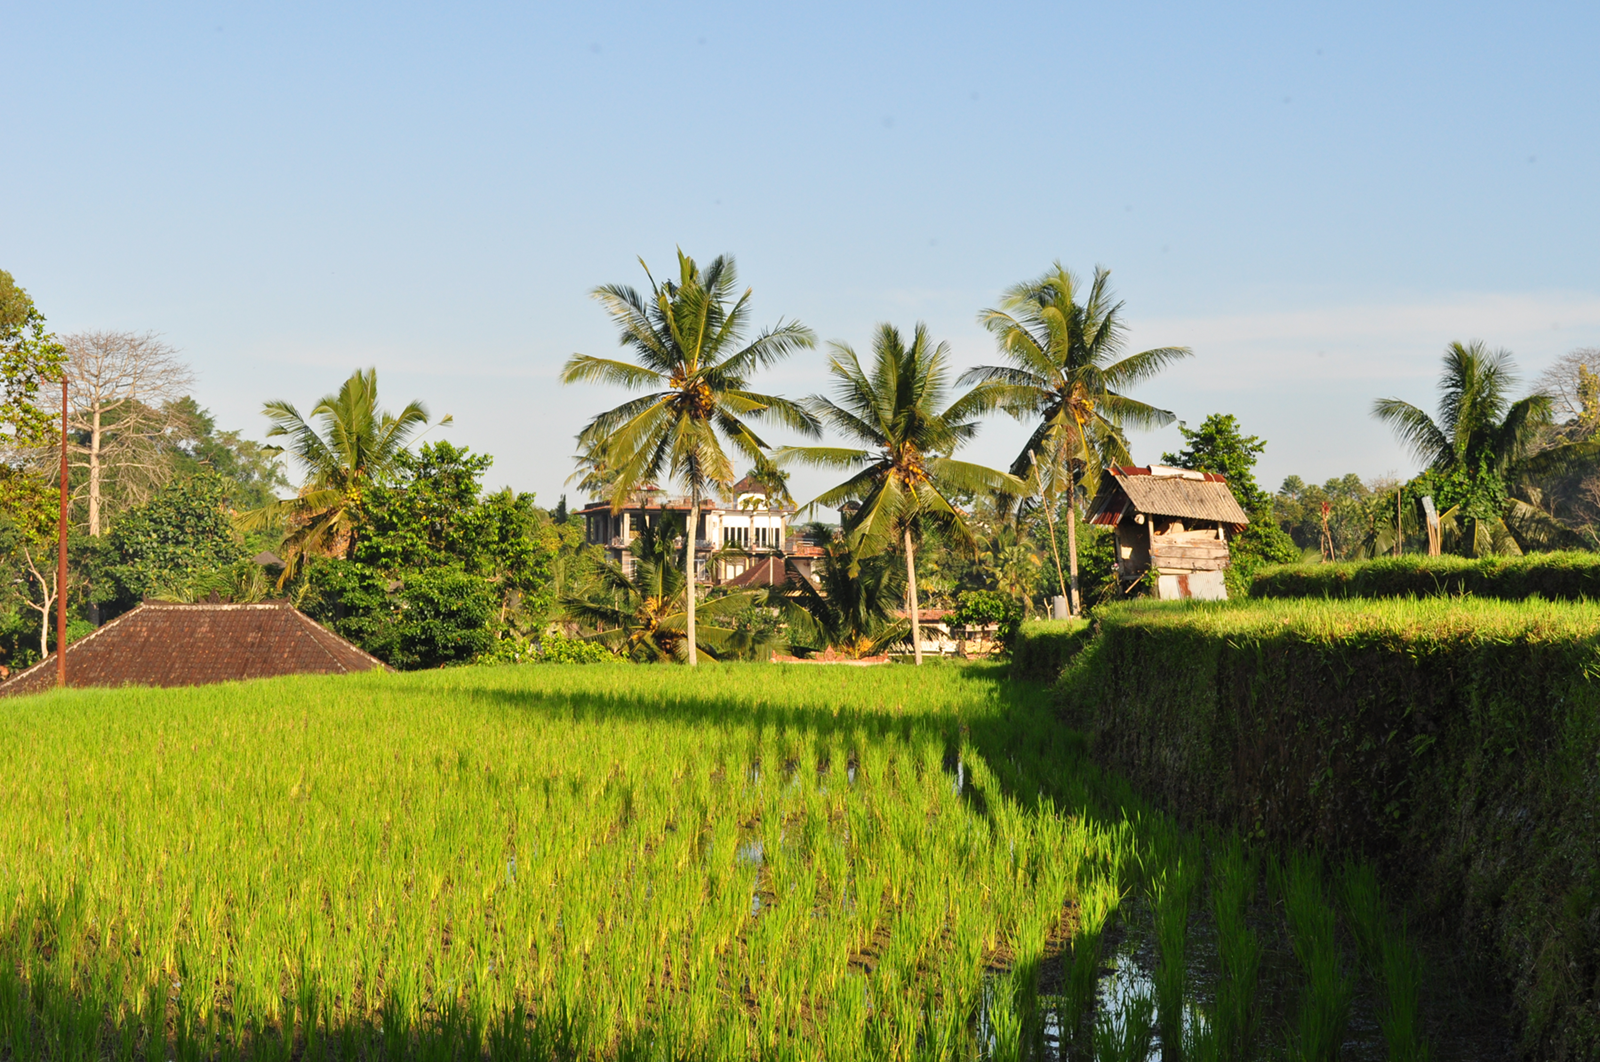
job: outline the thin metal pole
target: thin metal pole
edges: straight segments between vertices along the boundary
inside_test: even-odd
[[[66,686],[66,670],[65,655],[67,622],[66,599],[68,557],[67,541],[68,529],[68,466],[67,443],[68,381],[64,371],[62,381],[62,408],[60,486],[60,506],[58,530],[59,539],[57,585],[57,687]]]

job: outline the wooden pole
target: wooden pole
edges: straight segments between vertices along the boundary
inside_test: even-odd
[[[68,527],[68,465],[67,442],[68,388],[67,374],[63,371],[62,386],[62,413],[59,499],[57,595],[57,687],[66,686],[66,669],[65,658],[67,622],[66,613],[66,598],[68,555],[67,543]]]
[[[1403,528],[1402,524],[1403,516],[1402,506],[1403,494],[1403,486],[1397,489],[1397,521],[1395,547],[1395,556],[1399,557],[1402,553],[1403,537]]]

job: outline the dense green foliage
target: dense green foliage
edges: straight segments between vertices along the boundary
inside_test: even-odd
[[[540,638],[538,660],[543,663],[554,664],[588,664],[616,660],[615,656],[595,642],[570,638],[557,634],[547,634]]]
[[[565,615],[594,631],[590,638],[621,657],[645,664],[691,659],[687,583],[676,543],[683,538],[684,518],[665,515],[644,523],[629,549],[628,565],[606,560],[595,563],[591,579],[561,600]],[[747,612],[754,595],[750,592],[713,597],[700,605],[700,614],[706,621],[695,626],[694,649],[719,659],[735,633],[733,616]],[[731,654],[735,659],[757,649],[756,639],[746,638]],[[745,633],[752,633],[752,625],[746,622]]]
[[[1468,596],[1514,600],[1530,598],[1572,601],[1600,601],[1600,552],[1574,551],[1533,554],[1519,557],[1495,556],[1474,559],[1447,555],[1434,558],[1416,554],[1349,563],[1301,564],[1265,567],[1254,572],[1248,594],[1257,598],[1334,598],[1457,597]]]
[[[1376,545],[1379,529],[1393,526],[1396,515],[1395,491],[1389,484],[1377,481],[1368,485],[1352,472],[1340,477],[1331,477],[1321,485],[1307,483],[1299,476],[1287,476],[1272,499],[1274,518],[1302,553],[1319,555],[1331,560],[1347,560],[1371,555]],[[1325,528],[1323,505],[1327,507]]]
[[[790,646],[799,654],[828,649],[856,658],[878,654],[890,644],[906,637],[907,624],[895,618],[906,588],[904,568],[891,553],[857,559],[843,537],[829,542],[813,571],[815,583],[800,580],[785,587],[780,599],[788,625]]]
[[[226,506],[232,484],[218,473],[203,471],[172,481],[145,504],[128,509],[114,524],[98,557],[105,577],[94,587],[92,599],[106,604],[108,617],[133,607],[144,597],[182,596],[188,585],[236,562],[244,556],[244,546],[233,528]]]
[[[310,563],[303,578],[302,608],[390,665],[406,669],[465,663],[488,651],[497,638],[514,641],[510,653],[528,652],[522,644],[542,630],[555,606],[553,582],[562,536],[528,495],[505,491],[483,495],[480,483],[492,460],[444,441],[395,455],[388,479],[370,485],[346,509],[348,522],[355,531],[347,559],[325,558]]]
[[[1132,603],[1099,612],[1100,634],[1063,675],[1058,691],[1064,711],[1086,727],[1097,759],[1127,774],[1140,790],[1192,820],[1226,823],[1264,840],[1317,845],[1322,851],[1373,856],[1428,923],[1447,927],[1489,955],[1515,989],[1525,1049],[1531,1057],[1591,1057],[1600,1046],[1595,970],[1600,967],[1600,777],[1600,695],[1590,677],[1599,665],[1600,606],[1433,599],[1421,601],[1288,601],[1212,606],[1195,603]]]
[[[376,369],[357,370],[335,392],[324,395],[304,418],[293,404],[278,399],[264,403],[263,412],[272,423],[266,437],[285,439],[285,447],[271,447],[270,453],[288,452],[305,474],[304,488],[295,495],[244,515],[243,526],[251,530],[282,521],[286,529],[280,548],[293,573],[305,559],[316,556],[346,557],[359,531],[359,508],[367,488],[388,482],[396,473],[412,438],[429,420],[425,404],[413,400],[396,415],[380,407]]]
[[[45,318],[25,289],[16,284],[10,273],[0,268],[0,445],[11,458],[17,450],[37,444],[48,437],[58,408],[50,398],[41,395],[41,389],[53,381],[59,383],[61,367],[65,364],[65,350],[45,328]]]
[[[448,565],[417,569],[399,578],[351,560],[328,559],[309,567],[305,579],[306,595],[301,604],[307,613],[391,666],[405,670],[467,663],[491,648],[495,636],[491,625],[495,615],[489,585],[484,579]]]

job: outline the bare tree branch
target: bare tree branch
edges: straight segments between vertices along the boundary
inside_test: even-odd
[[[152,333],[88,332],[66,336],[69,386],[68,445],[74,467],[85,468],[89,535],[100,536],[108,484],[115,487],[121,504],[135,504],[148,498],[166,480],[168,465],[157,457],[159,441],[174,419],[166,407],[187,393],[195,381],[195,373],[178,357],[178,352]]]

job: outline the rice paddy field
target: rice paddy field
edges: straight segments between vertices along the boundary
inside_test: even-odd
[[[1419,959],[1369,871],[1252,851],[1233,837],[1184,835],[1087,760],[1082,738],[1057,722],[1044,687],[1010,681],[999,667],[529,666],[266,682],[185,690],[68,691],[0,704],[0,1059],[997,1059],[1430,1058]]]

